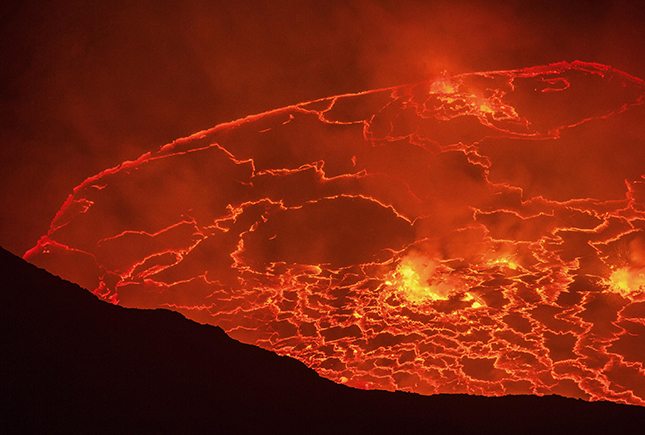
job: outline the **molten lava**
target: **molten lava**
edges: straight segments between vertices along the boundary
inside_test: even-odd
[[[232,337],[300,360],[326,378],[360,388],[415,391],[419,393],[522,394],[557,394],[589,400],[607,400],[645,406],[645,190],[642,124],[645,82],[609,66],[576,61],[515,70],[462,74],[421,83],[338,96],[294,105],[213,127],[99,173],[77,186],[54,218],[49,231],[25,257],[115,303],[133,307],[166,307],[201,322],[222,326]]]

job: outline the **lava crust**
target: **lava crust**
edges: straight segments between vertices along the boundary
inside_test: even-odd
[[[27,259],[89,289],[105,300],[131,307],[166,307],[197,321],[220,326],[232,337],[300,360],[326,378],[358,388],[413,391],[421,394],[464,393],[492,396],[511,394],[548,394],[645,406],[645,239],[644,116],[645,81],[605,65],[576,61],[513,70],[462,74],[409,85],[336,96],[298,104],[219,125],[174,142],[89,178],[74,189],[37,245],[24,255]]]

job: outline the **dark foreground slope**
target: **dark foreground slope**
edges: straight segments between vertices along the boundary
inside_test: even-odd
[[[216,433],[265,432],[271,433],[424,432],[569,433],[588,432],[637,433],[645,421],[645,409],[608,403],[590,403],[558,397],[535,397],[521,396],[494,398],[457,395],[420,396],[412,394],[354,390],[323,379],[299,362],[232,340],[219,328],[197,324],[171,311],[127,309],[101,302],[90,293],[29,264],[0,249],[0,275],[2,279],[2,320],[3,324],[2,391],[3,415],[0,431],[66,431],[187,432],[199,430]]]

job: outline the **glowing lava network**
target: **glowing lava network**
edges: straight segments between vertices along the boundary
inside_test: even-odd
[[[74,189],[37,245],[24,255],[27,259],[82,285],[108,301],[132,307],[167,307],[198,321],[221,326],[234,338],[298,359],[326,378],[359,388],[415,391],[419,393],[521,394],[553,394],[645,406],[645,189],[643,145],[619,143],[615,136],[641,127],[645,82],[608,66],[577,61],[514,70],[461,74],[415,84],[337,96],[294,105],[220,125],[179,140],[93,176]]]

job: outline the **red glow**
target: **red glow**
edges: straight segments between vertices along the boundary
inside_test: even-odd
[[[640,144],[615,141],[626,124],[635,131],[642,126],[628,116],[642,116],[645,82],[608,66],[583,62],[561,63],[516,70],[456,75],[422,83],[339,96],[298,104],[214,127],[179,140],[88,179],[74,190],[54,219],[49,232],[24,257],[94,291],[99,297],[128,306],[172,308],[195,320],[220,326],[233,337],[298,359],[329,379],[359,388],[415,391],[419,393],[550,394],[645,405],[645,268],[643,151]]]

